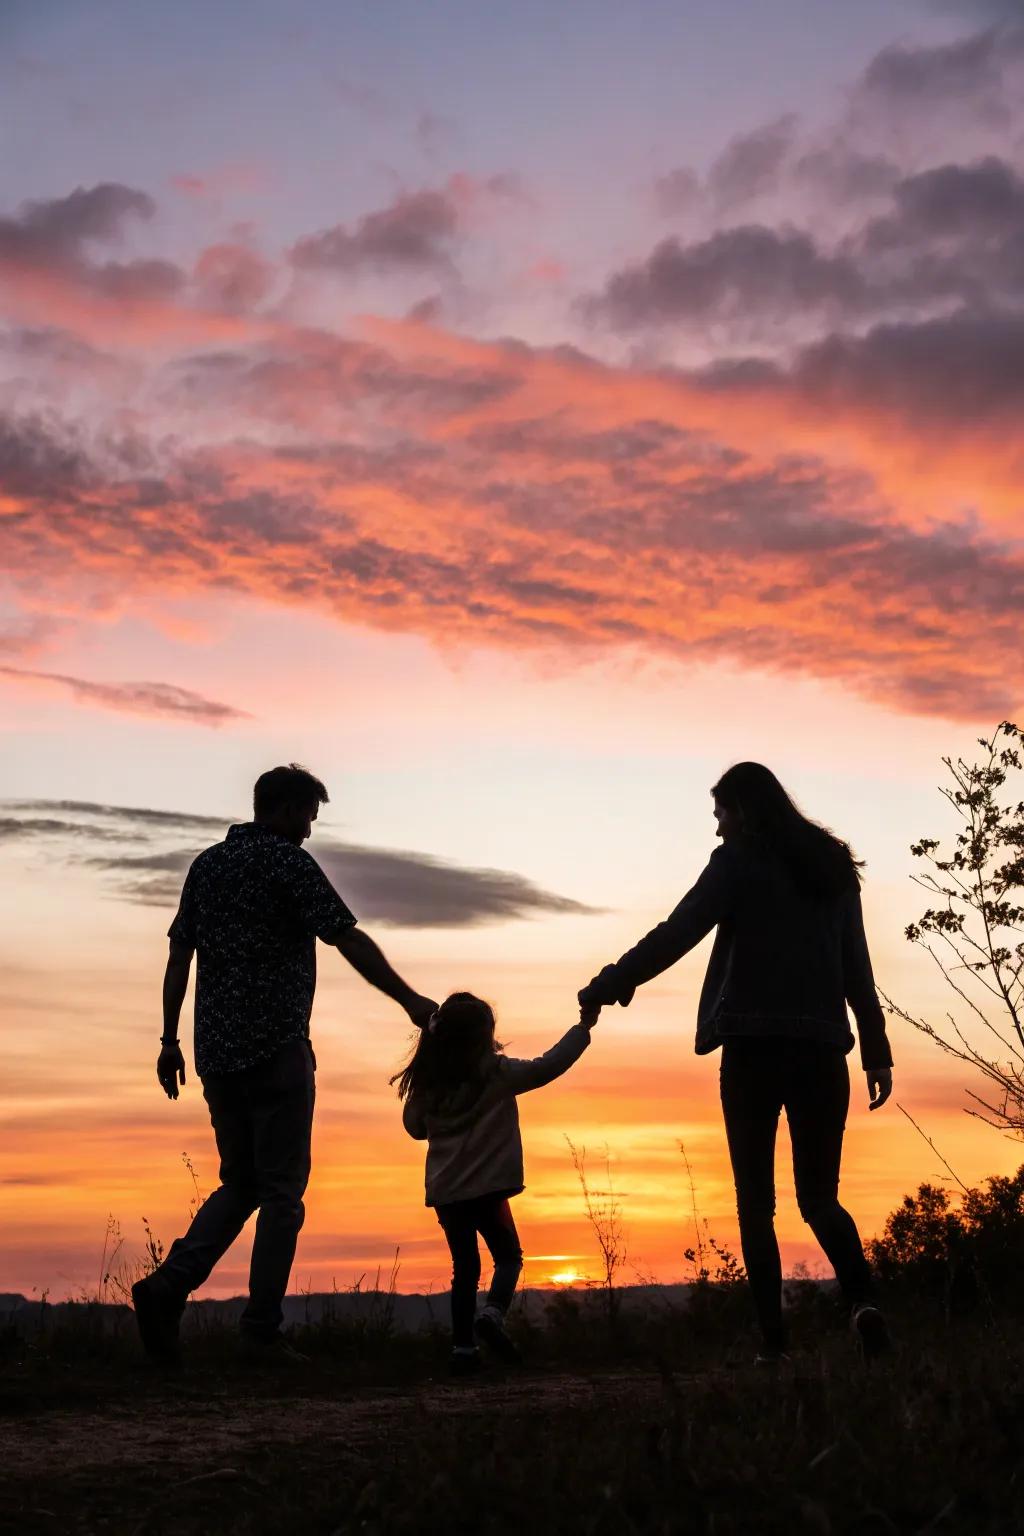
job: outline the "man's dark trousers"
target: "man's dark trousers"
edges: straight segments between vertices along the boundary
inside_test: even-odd
[[[302,1199],[310,1173],[310,1147],[315,1091],[314,1058],[308,1039],[288,1041],[274,1056],[242,1072],[207,1077],[202,1081],[220,1156],[220,1184],[199,1209],[186,1235],[173,1243],[157,1274],[180,1304],[206,1280],[254,1210],[259,1209],[251,1257],[249,1299],[241,1320],[242,1331],[259,1338],[272,1339],[283,1321],[282,1306],[305,1213]]]

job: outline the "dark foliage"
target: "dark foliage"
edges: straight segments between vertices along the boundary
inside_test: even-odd
[[[939,1302],[950,1312],[958,1315],[975,1308],[1014,1317],[1024,1312],[1024,1291],[1020,1285],[1024,1265],[1024,1165],[1011,1177],[991,1177],[981,1189],[966,1189],[956,1206],[947,1190],[924,1183],[887,1220],[883,1235],[869,1244],[869,1254],[881,1277],[906,1295],[915,1295],[925,1302]]]

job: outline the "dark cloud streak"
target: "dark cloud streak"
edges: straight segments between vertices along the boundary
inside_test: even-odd
[[[96,818],[120,828],[120,835],[129,837],[147,834],[154,829],[210,831],[223,831],[229,823],[230,818],[182,812],[172,812],[141,807],[129,807],[69,799],[11,799],[0,803],[0,807],[21,815],[40,812],[50,815]],[[83,824],[82,831],[89,831],[89,824]]]
[[[26,841],[41,837],[55,836],[92,839],[100,841],[122,841],[121,834],[113,829],[80,824],[51,817],[31,816],[0,816],[0,841]],[[9,808],[15,809],[18,802],[8,802]]]
[[[545,890],[518,873],[459,865],[416,852],[369,847],[319,834],[308,848],[363,922],[405,928],[465,928],[544,915],[587,915],[597,909]],[[223,832],[225,821],[212,817],[73,801],[21,800],[2,803],[0,809],[13,814],[0,817],[0,842],[69,838],[76,845],[92,840],[107,843],[119,837],[128,843],[160,833],[176,833],[188,829]],[[80,852],[77,846],[68,857],[111,878],[113,893],[122,899],[161,908],[175,907],[187,869],[208,838],[185,847],[162,848],[142,853]],[[63,811],[60,819],[44,813]]]

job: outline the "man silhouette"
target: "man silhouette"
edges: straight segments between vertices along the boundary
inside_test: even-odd
[[[252,1250],[248,1303],[240,1319],[243,1341],[261,1359],[293,1353],[280,1334],[282,1307],[304,1213],[303,1196],[309,1176],[315,1062],[308,1032],[315,991],[315,938],[335,947],[365,980],[396,1001],[419,1027],[427,1021],[437,1004],[413,991],[392,969],[303,845],[328,794],[322,782],[294,763],[262,774],[254,786],[254,821],[230,827],[226,839],[197,856],[186,877],[177,914],[169,930],[170,949],[163,987],[163,1033],[156,1075],[168,1098],[177,1099],[186,1068],[176,1033],[194,952],[197,956],[194,1053],[220,1156],[220,1182],[156,1270],[132,1287],[141,1343],[153,1358],[168,1361],[176,1355],[180,1320],[188,1295],[207,1279],[255,1209],[259,1211]]]

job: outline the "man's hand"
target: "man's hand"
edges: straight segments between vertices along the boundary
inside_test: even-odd
[[[179,1096],[179,1082],[183,1086],[185,1082],[185,1061],[179,1045],[164,1044],[157,1061],[157,1078],[167,1097],[175,1101]]]
[[[875,1110],[881,1107],[891,1096],[893,1084],[891,1068],[880,1068],[867,1071],[866,1076],[869,1095],[869,1110]]]
[[[162,1048],[157,1065],[158,1081],[169,1098],[178,1099],[178,1083],[185,1084],[185,1062],[179,1046],[168,1042],[175,1041],[178,1034],[180,1014],[187,988],[193,952],[191,945],[171,939],[163,986],[163,1020],[161,1042]]]
[[[590,1030],[597,1024],[601,1010],[600,1005],[591,1005],[587,1006],[581,1005],[579,1024]]]
[[[341,932],[336,941],[336,948],[362,978],[399,1004],[417,1027],[423,1028],[438,1005],[433,1000],[414,992],[392,968],[375,942],[363,931],[356,926],[349,926]]]
[[[432,1014],[437,1011],[438,1004],[429,998],[419,995],[414,995],[406,1005],[406,1010],[412,1023],[417,1027],[421,1029],[425,1028]]]

